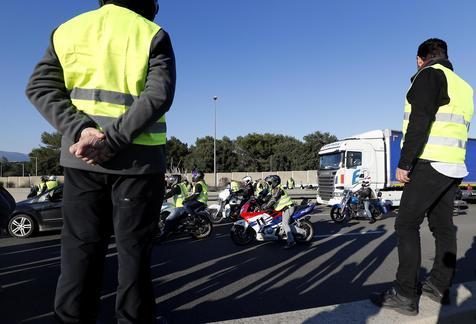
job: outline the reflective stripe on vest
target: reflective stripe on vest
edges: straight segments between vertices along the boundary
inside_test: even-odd
[[[96,10],[82,14],[61,25],[54,33],[53,40],[55,50],[63,69],[65,84],[73,104],[79,110],[87,114],[98,124],[101,129],[112,123],[132,106],[145,88],[146,79],[148,70],[150,46],[153,39],[161,27],[128,9],[111,4],[107,4]],[[166,128],[165,115],[132,140],[134,144],[147,145],[162,145],[166,143]]]
[[[188,196],[188,190],[186,184],[182,182],[183,183],[179,183],[178,185],[180,189],[180,194],[174,196],[173,198],[175,207],[183,207],[183,203],[184,199]]]
[[[208,199],[208,187],[204,181],[199,181],[198,183],[194,185],[192,194],[194,194],[196,189],[196,185],[199,184],[201,185],[202,189],[197,199],[197,201],[201,202],[205,204],[207,203]]]
[[[463,164],[465,159],[469,125],[472,118],[474,109],[473,96],[473,89],[463,80],[452,71],[440,64],[436,64],[431,66],[426,67],[418,72],[419,73],[426,68],[432,68],[441,70],[446,76],[448,88],[448,95],[451,101],[446,105],[440,106],[435,116],[435,120],[432,124],[427,142],[419,158],[434,161],[450,163]],[[403,127],[403,134],[405,135],[411,115],[411,105],[406,99],[405,104]],[[404,141],[404,135],[403,137],[402,146]],[[419,76],[417,74],[414,80]]]
[[[283,209],[288,206],[290,206],[294,203],[293,202],[291,198],[288,194],[286,190],[280,185],[281,186],[278,186],[284,193],[281,197],[275,209],[277,211],[279,211]]]

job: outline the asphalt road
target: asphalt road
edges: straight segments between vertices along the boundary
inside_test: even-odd
[[[283,249],[283,243],[273,242],[252,244],[246,247],[235,246],[228,236],[230,224],[217,225],[211,238],[198,242],[187,237],[175,237],[154,249],[152,260],[153,279],[158,305],[158,314],[164,314],[173,323],[199,323],[233,319],[309,308],[366,299],[371,292],[387,288],[394,278],[397,264],[396,240],[393,228],[394,216],[371,224],[364,220],[354,220],[345,227],[330,222],[329,209],[324,208],[321,212],[314,214],[311,219],[315,226],[315,240],[310,244],[302,245],[290,250]],[[53,323],[52,308],[55,286],[59,271],[60,242],[58,233],[50,233],[34,238],[22,240],[0,237],[0,282],[4,289],[0,294],[0,323]],[[458,267],[455,282],[476,281],[476,205],[470,205],[468,212],[454,217],[458,230]],[[102,296],[101,323],[114,323],[114,306],[117,264],[114,245],[112,241],[106,263]],[[422,228],[422,275],[428,272],[431,267],[434,250],[432,237],[425,222]]]

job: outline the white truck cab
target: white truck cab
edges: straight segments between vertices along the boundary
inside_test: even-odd
[[[359,182],[359,177],[363,172],[366,177],[370,177],[372,189],[376,192],[382,191],[382,199],[391,200],[394,206],[398,206],[400,201],[401,193],[401,188],[392,177],[391,173],[398,162],[400,151],[400,144],[402,133],[390,130],[376,130],[356,135],[324,146],[319,151],[320,163],[318,173],[318,179],[319,185],[317,198],[317,202],[323,204],[332,205],[340,203],[344,189],[350,189]]]

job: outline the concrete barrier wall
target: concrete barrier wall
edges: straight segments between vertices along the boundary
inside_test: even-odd
[[[268,175],[275,174],[279,175],[284,183],[291,177],[295,180],[296,186],[311,184],[316,185],[318,183],[316,170],[310,170],[306,171],[287,171],[265,172],[235,172],[223,173],[221,172],[217,173],[217,182],[218,186],[224,186],[227,181],[236,180],[241,181],[242,178],[246,176],[250,176],[254,179],[252,180],[263,179]],[[29,177],[0,177],[0,182],[3,182],[5,187],[23,188],[27,188],[40,183],[40,176],[31,176]],[[210,185],[214,185],[214,173],[205,173],[205,182]],[[191,174],[190,173],[183,175],[191,182]],[[65,177],[61,176],[57,176],[58,180],[63,183]]]
[[[287,171],[265,172],[243,172],[221,173],[217,173],[217,184],[220,186],[224,184],[224,179],[231,180],[236,180],[241,181],[242,178],[246,176],[251,176],[254,180],[259,179],[263,179],[269,175],[276,174],[280,176],[283,183],[285,183],[291,176],[295,181],[296,186],[311,184],[316,185],[318,183],[316,170],[309,170],[307,171]],[[207,184],[212,185],[214,184],[214,173],[205,173],[205,180]],[[187,178],[191,179],[191,175]]]
[[[0,180],[6,188],[10,187],[19,188],[29,188],[34,185],[38,185],[40,182],[40,176],[31,176],[29,177],[0,177]],[[64,178],[65,177],[61,176],[57,176],[58,181],[63,184]]]

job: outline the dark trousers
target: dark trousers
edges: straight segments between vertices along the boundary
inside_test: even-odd
[[[61,272],[57,286],[55,300],[55,314],[61,323],[95,323],[99,310],[101,286],[105,258],[110,237],[114,232],[116,244],[119,271],[116,301],[116,313],[118,323],[155,323],[155,302],[150,271],[150,257],[153,244],[153,236],[156,230],[156,221],[160,212],[164,191],[164,174],[157,174],[130,176],[103,174],[65,168],[65,176],[63,206],[64,223],[62,233]]]
[[[418,274],[420,270],[421,263],[420,226],[427,215],[429,226],[435,239],[435,256],[433,266],[428,278],[441,292],[450,287],[454,275],[456,260],[456,228],[453,223],[453,209],[455,193],[461,180],[448,177],[438,172],[427,162],[418,161],[410,175],[411,181],[405,185],[395,226],[396,233],[398,240],[398,248],[399,264],[394,285],[398,293],[406,297],[415,298],[417,293]]]

